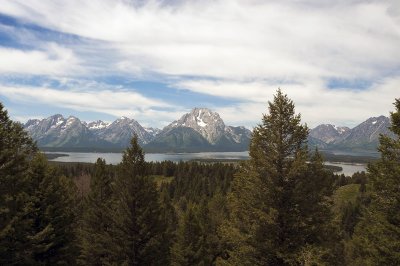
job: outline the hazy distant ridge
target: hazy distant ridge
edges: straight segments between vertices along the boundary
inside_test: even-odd
[[[112,150],[125,149],[134,134],[138,136],[140,144],[149,152],[193,152],[216,151],[247,151],[251,136],[251,131],[242,126],[236,127],[226,125],[218,113],[206,108],[195,108],[189,112],[162,129],[142,127],[136,120],[125,117],[120,118],[111,123],[104,122],[100,120],[87,123],[74,116],[66,118],[59,114],[41,120],[35,119],[28,121],[24,126],[33,139],[37,141],[39,147],[63,150],[68,149],[94,150],[92,149]],[[393,135],[388,129],[390,125],[390,118],[383,116],[370,118],[353,128],[324,124],[318,126],[310,130],[309,141],[310,148],[317,147],[324,150],[376,151],[380,134]]]

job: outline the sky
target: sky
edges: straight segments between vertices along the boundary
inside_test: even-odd
[[[353,127],[372,116],[389,115],[395,99],[400,97],[400,0],[283,0],[279,1],[257,0],[149,0],[0,0],[0,100],[8,111],[12,119],[24,122],[31,118],[43,118],[59,113],[65,116],[74,115],[85,121],[101,120],[112,121],[121,116],[133,118],[144,126],[163,127],[195,107],[205,107],[218,112],[227,125],[253,127],[261,121],[262,114],[268,112],[268,103],[279,88],[294,101],[297,112],[302,114],[302,121],[312,127],[322,123]]]

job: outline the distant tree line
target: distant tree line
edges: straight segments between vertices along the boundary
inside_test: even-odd
[[[4,107],[0,104],[0,265],[400,265],[400,100],[395,101],[395,112],[391,113],[392,125],[390,129],[397,135],[395,139],[381,136],[379,150],[382,158],[368,166],[368,172],[357,173],[350,177],[335,175],[324,168],[322,155],[318,151],[310,152],[307,146],[308,129],[294,109],[294,103],[278,89],[260,124],[254,129],[250,149],[250,161],[232,164],[187,162],[144,162],[144,154],[135,136],[123,154],[122,162],[114,166],[99,158],[95,164],[59,164],[49,163],[20,125],[10,120]]]

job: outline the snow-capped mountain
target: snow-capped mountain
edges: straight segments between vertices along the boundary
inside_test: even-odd
[[[162,130],[158,128],[148,127],[144,127],[145,130],[154,137],[156,137]]]
[[[389,118],[384,116],[380,116],[378,117],[373,117],[368,119],[352,129],[349,132],[345,137],[337,140],[334,144],[341,147],[346,147],[353,148],[362,147],[375,149],[378,146],[380,134],[391,136],[394,134],[388,129],[391,124]]]
[[[120,118],[111,123],[109,123],[99,120],[91,122],[84,122],[73,116],[66,118],[59,114],[40,120],[36,119],[30,120],[23,126],[38,144],[38,147],[71,149],[72,148],[88,148],[88,150],[109,149],[124,149],[128,146],[130,141],[134,134],[138,135],[139,143],[144,145],[145,150],[156,151],[230,151],[247,150],[251,134],[250,130],[243,127],[236,127],[226,126],[218,114],[208,109],[202,108],[195,108],[190,113],[186,114],[166,127],[162,130],[150,127],[146,128],[142,127],[136,120],[125,117]]]
[[[134,134],[138,134],[139,142],[143,144],[147,143],[155,138],[149,133],[135,120],[124,117],[116,120],[111,124],[100,120],[87,123],[72,116],[65,118],[59,113],[48,118],[40,120],[36,119],[30,120],[23,127],[27,130],[31,137],[36,140],[39,147],[64,148],[84,148],[93,149],[104,148],[108,149],[121,148],[125,148]]]
[[[163,133],[167,132],[174,128],[183,127],[188,127],[193,129],[197,132],[201,134],[205,139],[212,144],[215,144],[220,137],[225,133],[225,125],[223,121],[220,117],[218,113],[212,111],[206,108],[194,108],[191,112],[184,115],[178,120],[173,122],[169,125],[163,129]]]
[[[390,118],[383,116],[371,117],[357,126],[351,129],[344,127],[337,127],[327,124],[320,125],[310,131],[310,137],[322,142],[322,143],[315,144],[321,148],[336,150],[355,150],[376,151],[379,141],[380,134],[391,136],[393,135],[388,128],[390,125]]]
[[[103,122],[102,120],[96,120],[98,121],[94,121],[89,123],[85,123],[85,124],[88,128],[89,130],[93,131],[102,130],[106,128],[111,124],[107,122]]]
[[[121,147],[125,147],[128,146],[131,139],[135,134],[137,135],[140,143],[145,144],[149,142],[153,139],[153,135],[146,131],[136,120],[125,117],[121,117],[110,124],[106,126],[100,123],[95,124],[103,127],[101,128],[92,129],[95,135],[104,140],[114,144]]]
[[[243,151],[248,149],[252,132],[244,127],[227,126],[218,113],[205,108],[196,108],[167,126],[162,130],[150,127],[146,128],[142,127],[136,120],[125,117],[118,118],[112,124],[100,120],[87,123],[74,116],[64,118],[60,113],[41,120],[33,119],[26,122],[24,128],[37,143],[39,147],[50,148],[93,150],[107,149],[112,150],[121,150],[126,148],[135,133],[146,151],[155,152],[190,152],[213,151]],[[370,118],[352,129],[326,124],[320,125],[310,131],[309,142],[310,149],[315,146],[325,150],[345,150],[376,151],[380,134],[394,136],[389,130],[390,119],[384,116]]]
[[[152,142],[145,146],[148,150],[155,151],[157,150],[173,152],[194,151],[242,151],[248,149],[251,133],[252,132],[244,127],[238,127],[226,126],[219,114],[206,108],[195,108],[190,112],[183,115],[180,119],[173,122],[164,128],[156,137]]]
[[[311,130],[309,135],[314,138],[322,141],[329,144],[330,143],[334,142],[340,138],[344,136],[349,132],[350,128],[346,127],[338,127],[334,125],[330,124],[323,124],[318,126]]]
[[[71,116],[65,119],[62,115],[58,114],[42,120],[34,119],[36,120],[29,120],[24,126],[33,139],[37,141],[38,145],[41,147],[84,147],[95,146],[98,144],[102,144],[90,131],[78,118]]]

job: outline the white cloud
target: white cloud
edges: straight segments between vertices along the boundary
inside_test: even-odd
[[[90,111],[108,114],[115,116],[128,116],[136,118],[144,119],[148,118],[148,114],[160,113],[159,108],[170,108],[170,106],[162,101],[145,97],[136,92],[119,89],[110,90],[108,89],[62,90],[43,87],[22,87],[0,86],[0,95],[4,96],[13,101],[24,102],[33,102],[61,108],[67,108],[78,111]],[[167,117],[168,110],[160,117]]]
[[[287,94],[294,101],[296,108],[296,112],[301,113],[303,122],[307,122],[309,126],[314,127],[322,123],[329,123],[353,127],[372,116],[376,116],[383,115],[388,116],[389,112],[393,110],[393,103],[395,98],[399,98],[400,77],[395,78],[389,78],[373,85],[368,89],[360,90],[345,88],[331,90],[324,88],[317,83],[310,85],[292,85],[288,84],[282,87],[282,91]],[[205,86],[210,93],[218,91],[218,94],[230,94],[234,98],[240,99],[245,96],[246,87],[252,88],[249,90],[249,101],[243,101],[231,107],[221,108],[217,110],[227,122],[236,125],[241,125],[245,120],[246,126],[250,127],[255,125],[260,122],[262,113],[266,113],[268,109],[267,101],[273,101],[272,96],[276,91],[277,85],[273,86],[266,84],[251,84],[248,86],[246,83],[228,84],[219,83],[214,86],[210,83],[206,85],[200,81],[199,86]],[[259,95],[259,99],[253,98]]]
[[[79,65],[79,59],[75,56],[73,51],[62,47],[53,43],[46,46],[46,51],[34,50],[25,51],[12,48],[5,48],[0,46],[0,74],[18,74],[41,75],[67,75],[73,72],[80,72],[82,76],[85,72]]]
[[[323,122],[352,125],[359,123],[371,115],[387,114],[395,97],[399,97],[400,73],[400,2],[396,0],[345,0],[332,2],[327,0],[281,1],[247,1],[235,0],[176,1],[168,5],[166,1],[147,1],[141,6],[126,0],[30,0],[4,0],[0,6],[0,12],[53,30],[76,35],[90,39],[85,47],[69,46],[51,56],[51,49],[29,52],[0,49],[0,57],[8,60],[0,60],[0,72],[41,74],[70,73],[72,66],[80,66],[87,71],[122,73],[136,76],[156,75],[168,80],[174,79],[171,86],[220,97],[234,99],[240,103],[218,110],[228,123],[253,125],[259,120],[274,92],[279,86],[294,100],[305,121],[312,125]],[[116,115],[125,114],[130,104],[124,98],[140,103],[137,97],[129,98],[120,91],[103,90],[104,94],[100,99],[116,97],[121,100],[108,102],[106,107],[100,108],[94,93],[82,96],[88,101],[58,102],[80,110],[99,110]],[[369,88],[360,90],[348,88],[330,90],[326,84],[328,79],[365,80],[372,84]],[[164,122],[181,111],[165,112],[143,107],[139,114],[148,117],[156,115]],[[150,106],[154,103],[146,103],[147,97],[142,106]],[[78,92],[70,91],[75,97]]]
[[[318,1],[232,1],[228,0],[210,1],[187,1],[173,5],[164,5],[157,1],[148,1],[144,6],[136,7],[128,1],[102,0],[71,1],[37,0],[28,1],[12,0],[2,3],[0,11],[52,29],[106,42],[126,58],[120,65],[126,68],[128,60],[135,69],[144,69],[172,75],[184,75],[207,76],[222,78],[259,78],[292,79],[320,76],[351,78],[355,76],[367,78],[379,76],[389,70],[400,65],[396,57],[400,49],[400,25],[397,1],[342,1],[335,5],[325,5]]]

